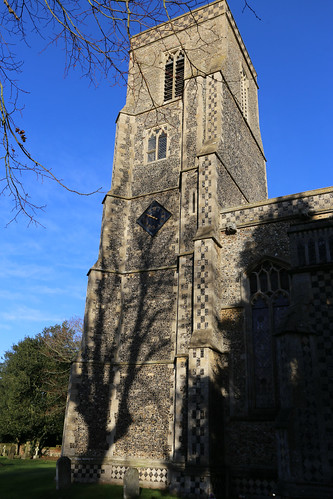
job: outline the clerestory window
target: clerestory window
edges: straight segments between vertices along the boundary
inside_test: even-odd
[[[173,54],[169,54],[167,60],[165,67],[164,97],[164,101],[167,101],[182,95],[184,84],[184,62],[185,64],[184,55],[181,51]]]
[[[147,162],[153,162],[153,161],[166,158],[167,154],[167,134],[165,130],[161,128],[157,128],[150,131],[148,138],[147,158]]]
[[[274,335],[281,327],[285,318],[289,304],[289,277],[287,269],[275,261],[265,260],[252,271],[249,276],[250,292],[251,326],[249,352],[249,366],[252,373],[250,390],[251,394],[250,399],[252,408],[257,410],[268,409],[274,409],[276,405],[275,358],[275,340]]]

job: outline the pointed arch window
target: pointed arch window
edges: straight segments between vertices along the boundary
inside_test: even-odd
[[[250,406],[256,410],[267,410],[276,408],[275,356],[275,343],[274,335],[281,327],[285,318],[289,304],[289,277],[287,269],[280,263],[266,259],[249,273],[251,318],[250,325],[249,366],[251,371],[250,396]]]
[[[185,61],[183,52],[182,51],[173,54],[169,54],[166,62],[165,69],[164,94],[164,101],[167,101],[182,95],[184,84],[184,69]]]
[[[165,129],[161,128],[155,128],[149,132],[148,138],[147,157],[147,162],[152,162],[156,160],[163,159],[167,157],[167,134]]]

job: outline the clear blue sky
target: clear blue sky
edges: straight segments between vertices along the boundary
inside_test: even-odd
[[[230,0],[229,4],[258,74],[260,122],[267,163],[269,195],[273,197],[332,185],[332,125],[333,107],[332,92],[333,2],[328,0],[298,1],[248,0],[262,20],[258,21],[248,9],[242,14],[243,0]],[[83,317],[87,280],[86,273],[97,259],[103,194],[83,198],[66,192],[53,183],[47,182],[41,185],[31,178],[28,185],[30,194],[38,203],[48,205],[37,217],[45,228],[31,226],[23,219],[4,227],[10,218],[10,205],[6,198],[0,197],[0,257],[1,265],[0,296],[0,357],[24,336],[33,336],[49,326],[74,316]],[[118,112],[125,102],[125,89],[102,82],[98,88],[93,88],[75,72],[64,78],[64,54],[60,49],[52,48],[40,53],[43,41],[37,46],[34,41],[31,48],[17,47],[16,52],[26,60],[20,79],[20,86],[31,93],[25,96],[20,125],[27,133],[27,145],[40,162],[51,167],[70,187],[87,192],[102,186],[104,192],[109,189],[111,181],[115,123]]]

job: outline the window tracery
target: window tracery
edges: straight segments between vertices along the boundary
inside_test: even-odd
[[[150,131],[148,136],[147,157],[147,162],[153,162],[153,161],[166,158],[167,154],[167,136],[166,129],[158,127]]]
[[[266,259],[249,274],[250,294],[251,324],[250,346],[249,350],[252,375],[252,389],[251,406],[255,409],[273,409],[276,405],[275,382],[275,354],[274,335],[281,327],[285,318],[289,304],[289,277],[287,269],[278,263]]]

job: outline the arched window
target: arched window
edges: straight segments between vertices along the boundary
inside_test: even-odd
[[[250,295],[250,313],[251,311],[249,346],[249,365],[251,373],[250,392],[250,407],[255,410],[274,409],[276,405],[275,356],[274,334],[282,326],[289,304],[289,277],[287,269],[281,264],[267,259],[249,273]]]
[[[165,67],[164,97],[164,101],[167,101],[182,95],[184,83],[184,55],[182,52],[178,52],[174,54],[169,54]]]
[[[167,134],[165,130],[161,128],[158,128],[151,130],[148,136],[147,158],[147,162],[151,162],[157,160],[166,158],[167,154]]]

